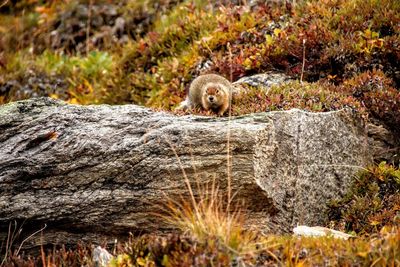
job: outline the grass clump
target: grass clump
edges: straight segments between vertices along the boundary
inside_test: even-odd
[[[187,202],[178,203],[175,201],[169,203],[167,213],[170,214],[166,218],[169,222],[188,235],[201,243],[206,243],[210,240],[214,239],[223,247],[234,254],[242,254],[255,249],[256,233],[244,230],[243,226],[245,218],[243,214],[238,210],[234,211],[230,211],[226,201],[219,196],[223,194],[216,189],[211,191],[210,197],[205,196],[205,190],[200,200],[190,204]]]

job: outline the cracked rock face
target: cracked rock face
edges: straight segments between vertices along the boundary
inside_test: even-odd
[[[228,119],[196,116],[176,116],[168,113],[156,112],[134,105],[110,106],[106,105],[88,106],[71,105],[45,98],[10,103],[0,107],[0,240],[6,237],[10,221],[24,222],[23,235],[28,235],[46,225],[43,235],[43,243],[75,243],[79,239],[97,241],[117,236],[128,237],[128,232],[139,233],[171,230],[171,226],[166,224],[159,216],[167,199],[189,198],[189,193],[184,181],[184,172],[189,179],[195,195],[199,195],[196,184],[204,185],[215,179],[223,196],[227,194],[227,158],[228,138],[232,162],[231,172],[233,192],[238,203],[246,202],[244,211],[248,219],[248,226],[254,225],[268,232],[288,232],[297,224],[312,225],[325,225],[327,218],[325,212],[327,200],[343,195],[357,170],[371,162],[366,134],[363,123],[348,110],[325,113],[312,113],[296,110],[255,114]],[[26,242],[27,247],[40,244],[42,238],[38,236]]]
[[[293,227],[297,224],[314,225],[326,224],[326,204],[327,200],[341,196],[345,193],[352,179],[352,175],[370,161],[367,149],[368,145],[364,129],[344,111],[323,113],[310,113],[297,110],[292,110],[285,112],[272,112],[268,117],[274,122],[263,133],[256,142],[262,144],[256,148],[255,175],[261,187],[273,201],[274,205],[280,212],[279,216],[275,216],[277,225]],[[281,230],[287,231],[288,227]]]

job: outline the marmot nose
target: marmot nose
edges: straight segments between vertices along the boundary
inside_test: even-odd
[[[209,101],[212,102],[214,101],[214,97],[213,96],[209,96]]]

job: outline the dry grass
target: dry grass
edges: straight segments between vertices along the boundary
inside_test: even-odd
[[[180,202],[170,199],[166,209],[169,216],[165,217],[166,220],[177,227],[186,235],[193,237],[200,242],[206,242],[211,239],[215,238],[220,241],[222,245],[232,252],[237,255],[249,252],[255,250],[257,237],[256,232],[244,231],[244,225],[245,217],[238,207],[232,211],[228,209],[228,204],[222,193],[213,181],[211,185],[199,190],[201,193],[197,200],[193,203],[185,201]]]

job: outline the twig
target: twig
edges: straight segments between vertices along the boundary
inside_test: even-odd
[[[305,49],[306,39],[303,39],[303,56],[302,69],[301,74],[300,83],[303,83],[303,77],[305,65]]]
[[[10,0],[6,0],[0,5],[0,9],[1,8],[6,5],[9,1]]]
[[[30,235],[22,241],[16,253],[17,256],[22,247],[25,242],[38,233],[44,230],[47,226],[47,225],[46,223],[43,227]]]
[[[23,222],[17,232],[17,223],[14,219],[14,229],[11,234],[11,230],[12,222],[9,223],[9,227],[6,244],[5,250],[5,254],[3,259],[1,263],[0,262],[0,266],[3,266],[4,261],[5,262],[9,252],[11,254],[12,245],[14,244],[15,239],[19,236],[22,231],[22,227],[25,221]]]
[[[9,246],[11,235],[11,223],[10,221],[9,226],[7,238],[5,249],[5,254],[3,259],[0,265],[1,266],[3,266],[3,263],[6,261],[9,248]]]
[[[41,236],[41,250],[40,248],[41,255],[42,263],[44,267],[46,266],[46,258],[45,253],[43,247],[43,233]]]
[[[230,138],[231,136],[230,127],[232,111],[232,87],[230,87],[229,90],[229,108],[228,119],[227,140],[227,172],[228,194],[227,213],[229,214],[230,205],[231,201],[231,171],[232,173],[231,166],[231,161],[230,142]],[[233,62],[232,57],[231,45],[229,41],[227,45],[227,46],[229,54],[230,66],[230,81],[231,83],[233,79],[233,75],[232,62]]]

